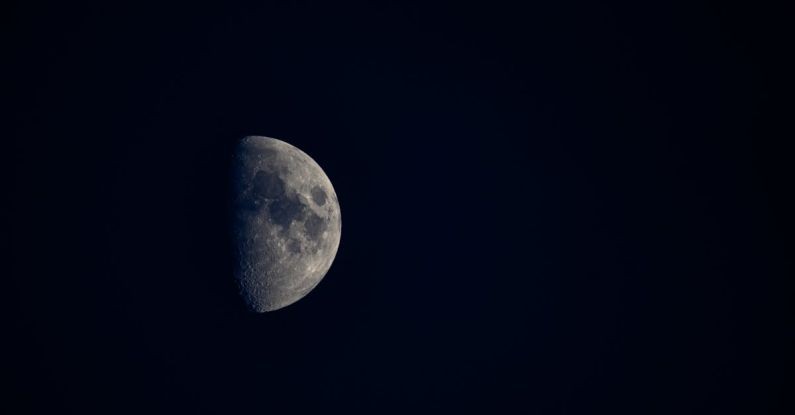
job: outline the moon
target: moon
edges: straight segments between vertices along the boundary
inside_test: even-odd
[[[330,268],[338,250],[341,234],[341,217],[338,199],[330,180],[320,166],[304,152],[281,140],[260,136],[247,136],[240,141],[235,151],[232,171],[233,207],[232,229],[235,252],[235,274],[243,298],[250,309],[257,312],[273,311],[294,303],[308,294],[323,278]]]

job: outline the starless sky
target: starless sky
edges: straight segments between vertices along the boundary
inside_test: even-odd
[[[396,2],[301,2],[165,5],[20,2],[1,14],[8,89],[13,99],[4,154],[11,181],[4,226],[11,258],[2,271],[12,310],[3,340],[13,347],[2,372],[10,378],[1,413],[86,414],[366,412],[645,414],[774,413],[791,394],[781,376],[792,359],[791,251],[784,246],[792,220],[782,220],[787,159],[775,143],[772,71],[777,25],[752,9],[719,2],[524,2],[520,5],[448,2],[411,6]],[[246,134],[283,138],[315,158],[331,179],[340,201],[344,228],[337,258],[323,281],[303,300],[276,313],[247,313],[233,282],[229,236],[229,167],[233,145]]]

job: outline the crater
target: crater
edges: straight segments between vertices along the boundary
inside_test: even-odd
[[[257,212],[261,208],[264,203],[263,199],[258,198],[251,194],[249,194],[243,197],[242,197],[237,200],[237,206],[243,210]]]
[[[318,206],[322,206],[325,204],[326,200],[326,194],[323,189],[318,186],[314,186],[311,190],[311,196],[313,200]]]
[[[276,158],[278,154],[279,153],[275,150],[270,148],[257,148],[256,151],[258,158]]]
[[[285,192],[285,184],[281,177],[278,174],[259,170],[253,179],[252,188],[252,195],[256,198],[275,199],[281,197]]]
[[[305,228],[309,237],[313,239],[318,239],[321,235],[327,228],[327,224],[325,220],[319,216],[313,213],[311,213],[304,223]]]
[[[295,239],[293,239],[289,241],[288,246],[288,250],[293,253],[299,253],[302,251],[302,247],[301,242]]]
[[[289,197],[285,197],[272,201],[268,208],[272,222],[285,228],[288,228],[293,222],[302,220],[305,216],[305,207],[299,200]]]

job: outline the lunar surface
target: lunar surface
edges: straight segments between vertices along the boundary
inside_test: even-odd
[[[237,148],[233,168],[234,213],[233,232],[236,255],[236,275],[242,295],[250,309],[259,312],[277,310],[297,301],[309,293],[327,273],[336,255],[341,236],[341,220],[338,199],[330,181],[319,165],[305,153],[284,141],[260,136],[249,136],[242,139]]]

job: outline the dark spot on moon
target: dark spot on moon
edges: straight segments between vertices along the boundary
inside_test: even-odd
[[[285,197],[273,201],[269,206],[269,211],[272,222],[286,229],[290,226],[292,222],[302,220],[305,215],[305,207],[299,200],[289,197]]]
[[[275,199],[283,195],[285,191],[285,184],[281,177],[277,174],[259,170],[256,174],[253,180],[252,189],[252,193],[255,198]]]
[[[302,250],[301,242],[295,239],[292,239],[288,244],[288,248],[290,252],[296,253],[300,253]]]
[[[318,206],[322,206],[325,204],[326,200],[326,193],[318,186],[314,186],[311,190],[311,196],[313,200]]]
[[[264,203],[262,199],[257,198],[250,194],[249,196],[241,198],[238,202],[238,206],[243,209],[249,211],[253,211],[255,212],[259,210]]]
[[[256,150],[256,151],[260,158],[276,158],[278,154],[279,153],[275,150],[270,148],[260,148]]]
[[[323,232],[326,228],[327,224],[325,220],[319,216],[313,213],[311,213],[304,223],[305,228],[309,237],[313,239],[318,239]]]

